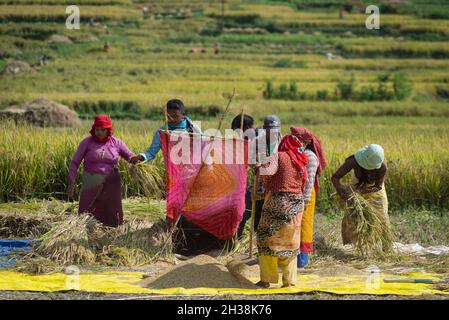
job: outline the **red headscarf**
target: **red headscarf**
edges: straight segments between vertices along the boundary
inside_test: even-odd
[[[90,131],[90,133],[95,140],[95,141],[100,142],[105,142],[109,140],[112,136],[113,132],[112,125],[112,119],[108,116],[104,114],[100,114],[95,117],[94,122]],[[100,139],[96,136],[95,131],[96,126],[97,127],[102,127],[106,129],[108,129],[108,136],[104,139]]]
[[[291,127],[291,133],[295,136],[299,138],[299,140],[303,142],[312,146],[313,150],[317,157],[319,162],[319,165],[317,169],[317,173],[315,179],[315,188],[317,192],[319,188],[319,180],[318,178],[322,171],[323,171],[327,164],[326,158],[320,140],[310,131],[306,128],[302,127]]]
[[[304,185],[307,178],[307,172],[305,168],[308,162],[308,159],[305,153],[305,149],[303,145],[298,138],[293,135],[286,135],[281,141],[278,148],[278,152],[286,152],[291,159],[294,165],[302,175],[301,176]]]

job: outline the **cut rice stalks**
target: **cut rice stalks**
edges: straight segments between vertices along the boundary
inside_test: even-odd
[[[37,255],[34,253],[30,253],[22,258],[17,260],[17,264],[14,268],[14,271],[35,275],[40,274],[49,274],[63,271],[65,267],[58,264],[54,262],[47,258]]]
[[[153,164],[147,164],[140,163],[130,167],[131,174],[138,184],[139,188],[146,198],[147,197],[153,199],[160,199],[164,196],[163,191],[165,186],[164,179],[164,175],[160,168]]]
[[[44,265],[49,261],[59,266],[76,265],[91,265],[102,263],[111,266],[125,266],[129,267],[140,266],[151,262],[159,258],[172,257],[171,230],[168,230],[164,221],[153,223],[143,220],[132,219],[118,228],[105,227],[91,216],[86,214],[69,216],[66,220],[57,223],[46,233],[38,239],[34,249],[35,254],[43,259],[30,262],[32,263],[41,261]]]
[[[363,198],[363,196],[353,191],[346,204],[347,208],[346,212],[348,220],[350,221],[353,237],[352,241],[356,251],[358,253],[364,257],[383,258],[393,255],[393,236],[389,225],[386,220],[381,218],[367,200]]]
[[[38,245],[34,248],[36,253],[53,261],[61,265],[74,264],[86,265],[93,264],[96,258],[95,253],[97,244],[91,236],[95,234],[94,229],[99,229],[103,227],[91,216],[87,215],[77,215],[69,216],[68,219],[58,222],[46,233],[37,239]]]

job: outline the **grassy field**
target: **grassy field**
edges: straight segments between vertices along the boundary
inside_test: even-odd
[[[284,134],[291,125],[307,126],[321,138],[329,159],[329,167],[324,173],[320,209],[332,212],[335,206],[334,191],[329,180],[334,170],[357,149],[368,142],[384,145],[390,170],[386,181],[391,207],[449,208],[449,151],[449,111],[447,99],[437,94],[437,87],[449,88],[449,18],[443,15],[448,5],[442,1],[423,2],[415,0],[399,5],[377,2],[381,7],[381,30],[366,30],[364,8],[347,0],[345,18],[338,19],[338,1],[227,1],[223,28],[220,32],[221,8],[219,2],[197,1],[155,1],[156,13],[145,20],[135,0],[80,1],[81,30],[69,30],[64,27],[66,0],[0,0],[0,70],[11,60],[22,60],[34,65],[42,54],[50,55],[51,61],[37,72],[14,75],[0,75],[0,107],[18,104],[43,96],[74,108],[86,119],[101,111],[116,116],[116,132],[135,152],[148,148],[153,132],[162,122],[161,106],[170,98],[182,98],[192,119],[203,121],[203,129],[215,127],[229,93],[235,88],[238,95],[226,120],[226,127],[241,109],[254,116],[258,126],[265,115],[275,113],[282,117]],[[37,197],[62,197],[66,186],[67,167],[77,145],[90,128],[87,120],[80,129],[41,129],[4,123],[0,124],[0,202]],[[376,88],[380,76],[401,71],[412,84],[411,94],[401,101],[358,101],[354,98],[341,99],[335,91],[338,81],[355,76],[354,90],[359,91],[368,86]],[[295,81],[299,91],[306,94],[306,100],[264,99],[263,92],[269,79],[276,85]],[[142,194],[138,184],[130,178],[127,165],[122,163],[125,197]],[[73,44],[49,44],[47,40],[53,33],[68,36]],[[150,168],[163,176],[162,162],[160,156]],[[101,50],[105,40],[111,43],[113,51],[106,53]],[[191,48],[206,49],[205,53],[189,53]],[[220,55],[213,54],[213,46],[220,43]],[[318,99],[318,91],[326,91],[326,99]],[[328,61],[326,53],[333,53],[338,59]],[[90,18],[101,24],[88,24]]]
[[[314,118],[305,118],[300,114],[296,119],[294,114],[284,126],[286,131],[290,125],[308,122],[307,126],[321,138],[330,164],[322,176],[321,200],[318,204],[322,210],[332,210],[336,204],[333,187],[330,180],[332,174],[344,160],[360,146],[372,142],[384,145],[390,171],[387,178],[386,185],[391,206],[396,207],[422,206],[448,208],[449,176],[447,169],[449,162],[446,146],[449,142],[449,119],[440,120],[438,125],[434,124],[435,117],[408,117],[408,123],[402,123],[402,116],[370,116],[336,117],[332,120],[320,121],[320,117]],[[81,129],[37,129],[26,126],[17,126],[11,123],[1,125],[0,143],[2,154],[0,161],[0,176],[1,196],[3,201],[8,201],[33,197],[63,196],[66,185],[67,172],[71,157],[90,126],[90,121],[86,121]],[[138,123],[123,121],[116,124],[116,136],[124,140],[134,152],[142,152],[149,146],[153,131],[162,123],[157,121],[143,121]],[[121,168],[125,183],[124,196],[135,196],[141,193],[138,184],[130,177],[129,166],[123,162]],[[158,169],[159,175],[164,176],[162,161],[160,154],[153,164],[147,166],[148,170]],[[202,128],[216,128],[216,121],[203,121]],[[17,136],[21,137],[21,148],[13,148]],[[229,128],[231,119],[229,116],[225,125]],[[288,111],[279,115],[289,115]]]

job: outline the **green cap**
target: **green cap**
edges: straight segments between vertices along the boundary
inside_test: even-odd
[[[375,144],[370,144],[361,148],[354,154],[356,162],[363,168],[367,170],[374,170],[380,168],[384,160],[384,152],[383,148],[379,145]]]

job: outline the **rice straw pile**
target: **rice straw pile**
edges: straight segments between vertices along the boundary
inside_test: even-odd
[[[166,227],[164,222],[154,223],[136,219],[128,221],[118,228],[105,227],[91,216],[87,215],[68,216],[65,220],[55,223],[50,230],[38,239],[33,253],[21,262],[21,268],[32,273],[40,273],[44,271],[35,266],[40,264],[47,265],[55,264],[59,266],[76,265],[92,265],[100,263],[110,266],[125,266],[130,267],[143,265],[149,263],[158,258],[164,258],[172,255],[171,238],[171,231]]]
[[[392,254],[393,252],[393,237],[390,227],[385,220],[379,217],[369,203],[359,193],[353,192],[346,204],[347,208],[346,212],[350,221],[353,237],[352,241],[356,251],[363,256],[368,257],[377,257],[382,258]]]
[[[99,223],[92,217],[88,215],[73,215],[62,221],[57,223],[46,233],[38,239],[39,243],[35,249],[36,253],[62,265],[70,263],[77,264],[91,264],[95,262],[95,258],[96,244],[89,237],[89,231],[100,227]]]
[[[14,270],[18,272],[22,272],[32,274],[49,274],[63,271],[64,267],[54,262],[47,258],[42,257],[33,253],[31,253],[20,259],[17,260],[17,264],[14,269]]]

